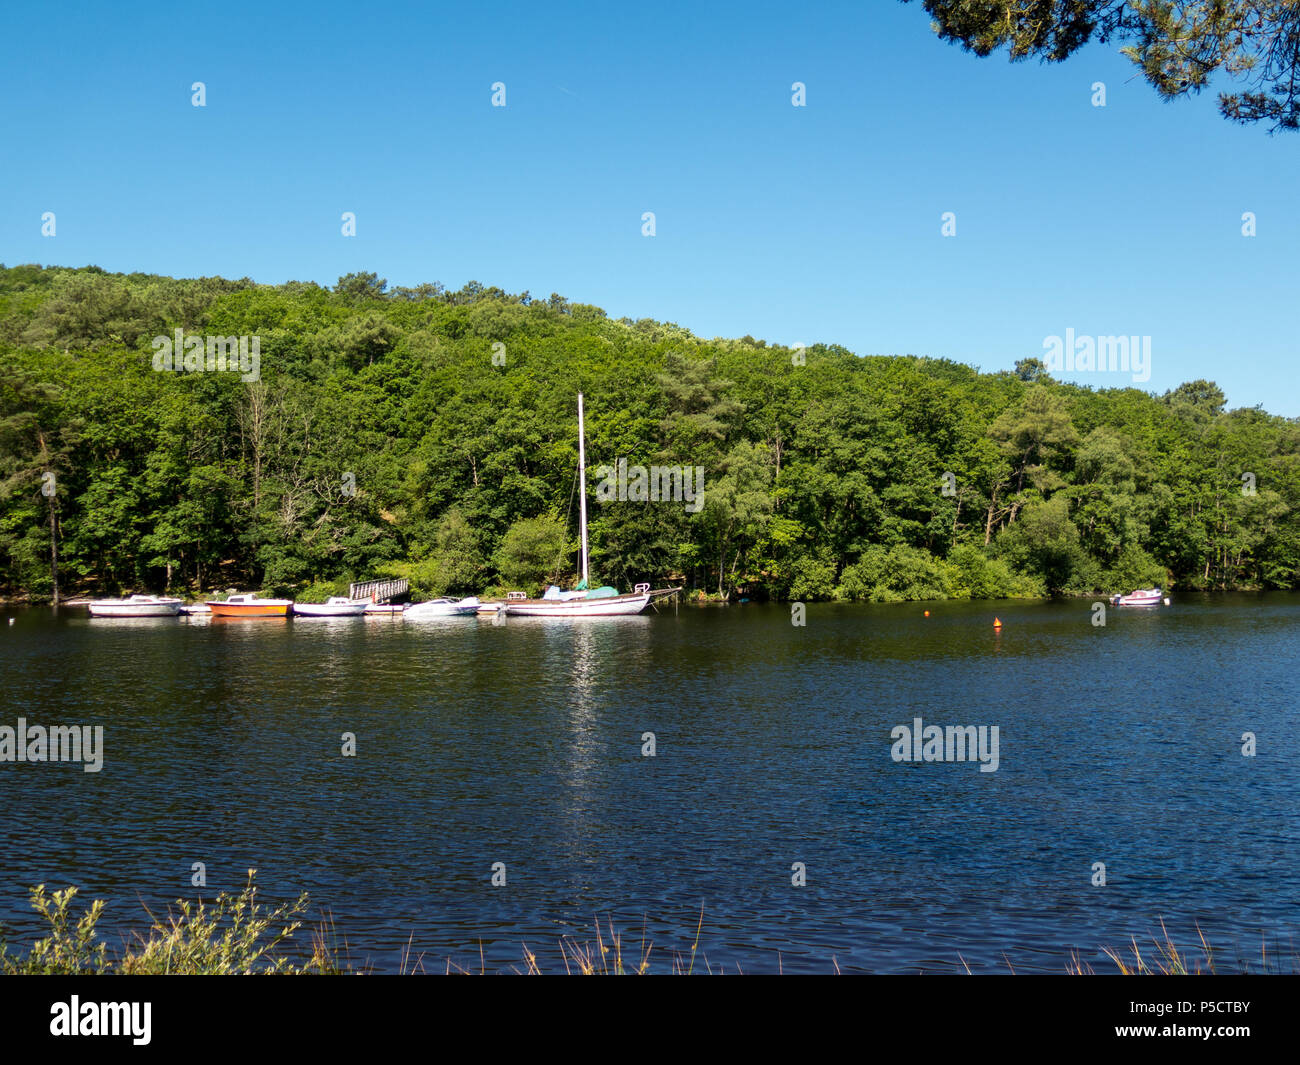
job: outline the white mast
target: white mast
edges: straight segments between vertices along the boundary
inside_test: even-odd
[[[585,588],[589,578],[586,496],[585,487],[585,452],[584,429],[583,396],[580,392],[578,398],[579,432],[579,448],[580,466],[579,470],[580,490],[581,536],[582,564],[582,580]]]

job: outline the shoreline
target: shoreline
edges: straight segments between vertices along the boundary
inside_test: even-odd
[[[722,598],[715,595],[683,594],[680,599],[682,605],[700,607],[774,604],[788,606],[795,604],[886,605],[963,603],[979,602],[1017,604],[1030,604],[1098,600],[1109,601],[1111,595],[1120,593],[1095,591],[1086,593],[1075,593],[1044,596],[983,598],[979,597],[952,597],[933,599],[859,599],[841,598],[798,599],[734,597]],[[1209,588],[1164,589],[1172,597],[1189,594],[1209,596],[1223,594],[1261,595],[1276,592],[1288,593],[1294,589],[1270,588],[1254,585]],[[0,598],[0,608],[17,607],[84,607],[95,597],[80,595],[72,599],[64,599],[57,603],[28,597]],[[222,591],[201,594],[193,599],[185,598],[185,606],[203,603],[207,598],[226,594]],[[174,594],[160,592],[140,594]]]

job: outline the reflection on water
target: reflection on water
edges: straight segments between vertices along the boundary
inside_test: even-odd
[[[179,618],[175,616],[111,617],[97,617],[88,619],[98,628],[124,627],[129,628],[173,627]]]
[[[809,607],[805,627],[791,626],[788,606],[713,608],[609,619],[293,619],[88,619],[83,612],[24,610],[0,630],[5,723],[104,725],[104,769],[93,775],[62,764],[0,764],[0,915],[17,943],[39,932],[25,905],[29,886],[75,884],[110,903],[105,928],[139,924],[139,899],[154,907],[188,895],[191,863],[206,862],[209,893],[239,887],[251,866],[268,898],[310,891],[368,960],[393,969],[409,937],[428,960],[518,965],[523,941],[553,963],[559,934],[587,935],[602,914],[638,938],[643,922],[660,958],[691,945],[703,907],[701,949],[713,964],[788,971],[900,971],[972,969],[1062,970],[1072,949],[1104,969],[1100,948],[1151,931],[1162,916],[1175,936],[1195,943],[1197,925],[1230,956],[1258,957],[1261,931],[1286,949],[1300,896],[1300,735],[1295,726],[1300,648],[1300,595],[1176,600],[1170,609],[1109,612],[1105,628],[1092,626],[1090,604],[953,604]],[[890,729],[918,717],[931,724],[1000,727],[1000,766],[892,762]],[[1257,757],[1241,756],[1244,731],[1258,736]],[[493,862],[508,866],[507,886],[491,887]],[[791,885],[792,863],[806,863],[807,887]],[[1092,866],[1106,862],[1107,887],[1092,887]],[[642,733],[655,733],[656,756],[642,756]],[[356,757],[342,755],[344,733],[356,736]]]

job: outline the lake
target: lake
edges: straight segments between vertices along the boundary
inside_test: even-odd
[[[1113,968],[1099,950],[1167,929],[1189,949],[1199,926],[1224,962],[1292,952],[1300,897],[1300,594],[1177,596],[1170,608],[1113,610],[1095,627],[1090,603],[809,604],[804,626],[792,625],[790,606],[666,607],[646,616],[586,620],[490,619],[90,620],[83,608],[1,608],[2,724],[103,725],[103,769],[65,763],[0,762],[0,915],[14,947],[41,931],[27,904],[28,887],[79,885],[83,900],[108,899],[107,931],[145,926],[141,905],[241,888],[251,867],[267,900],[308,892],[350,942],[352,962],[395,972],[407,943],[429,971],[522,968],[524,943],[555,971],[561,935],[593,940],[596,919],[639,944],[644,926],[659,971],[700,937],[697,963],[747,972],[877,972],[1064,971],[1074,950],[1101,971]],[[972,761],[895,761],[890,731],[915,719],[941,726],[998,726],[997,771]],[[191,887],[192,863],[206,864],[206,888]],[[1254,757],[1242,755],[1244,732],[1258,738]],[[355,757],[343,756],[343,733],[355,734]],[[492,885],[494,863],[504,863],[505,885]]]

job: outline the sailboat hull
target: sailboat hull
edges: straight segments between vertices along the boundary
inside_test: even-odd
[[[647,607],[651,599],[650,593],[634,594],[593,599],[551,600],[512,600],[503,604],[504,613],[509,616],[568,618],[638,615]]]

